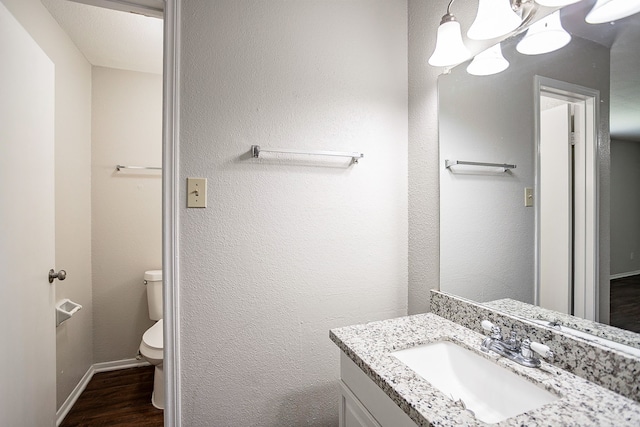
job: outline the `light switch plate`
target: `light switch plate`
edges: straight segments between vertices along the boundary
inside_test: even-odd
[[[533,188],[528,187],[524,189],[524,195],[525,207],[533,207],[534,202],[533,197],[534,199],[533,192]]]
[[[207,178],[187,178],[187,208],[206,208],[207,202]]]

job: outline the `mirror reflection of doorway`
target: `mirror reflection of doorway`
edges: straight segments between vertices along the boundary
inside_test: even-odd
[[[592,320],[598,320],[598,261],[597,240],[598,230],[597,207],[597,136],[596,132],[598,96],[597,91],[549,79],[538,78],[538,139],[536,205],[537,283],[536,303],[546,308]]]

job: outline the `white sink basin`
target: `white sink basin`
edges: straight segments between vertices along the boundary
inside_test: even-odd
[[[478,420],[488,423],[495,423],[558,400],[559,397],[530,382],[514,373],[469,350],[447,341],[440,341],[390,353],[447,396],[455,401],[462,400],[467,409],[473,413]]]

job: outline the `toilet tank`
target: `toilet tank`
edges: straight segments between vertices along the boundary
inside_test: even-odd
[[[144,279],[146,286],[149,315],[150,320],[159,320],[163,318],[163,307],[162,270],[151,270],[144,273]]]

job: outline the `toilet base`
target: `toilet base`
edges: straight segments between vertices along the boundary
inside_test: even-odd
[[[154,380],[154,385],[151,402],[155,408],[163,410],[164,408],[164,381],[163,364],[155,365]]]

